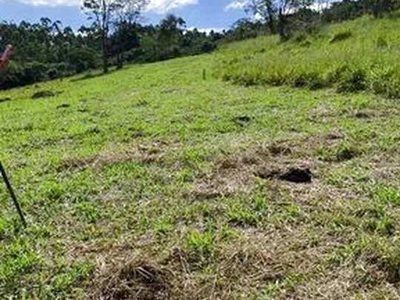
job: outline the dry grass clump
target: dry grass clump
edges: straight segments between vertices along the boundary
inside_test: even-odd
[[[169,281],[171,276],[169,271],[160,267],[155,264],[143,259],[133,259],[135,260],[122,261],[112,266],[107,266],[102,270],[93,283],[93,291],[89,299],[114,300],[126,300],[131,299],[146,300],[169,299],[171,292],[171,286]]]
[[[63,160],[59,168],[61,171],[80,170],[88,168],[104,167],[104,166],[121,163],[130,162],[152,163],[162,161],[166,153],[165,145],[159,143],[155,143],[150,145],[133,145],[132,147],[123,149],[118,149],[114,151],[107,151],[91,157],[83,158],[68,158]]]

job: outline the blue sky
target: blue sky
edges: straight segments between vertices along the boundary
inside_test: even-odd
[[[195,27],[202,29],[227,29],[237,20],[245,15],[241,8],[241,4],[248,0],[151,0],[150,4],[147,10],[144,14],[146,23],[156,23],[168,13],[173,13],[182,17],[186,20],[188,28]],[[19,22],[22,20],[26,20],[30,22],[38,21],[41,17],[46,16],[53,20],[60,20],[63,24],[78,28],[87,21],[85,16],[80,9],[81,0],[0,0],[0,20]]]

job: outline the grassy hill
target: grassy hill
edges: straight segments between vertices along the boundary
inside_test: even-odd
[[[287,44],[277,44],[274,38],[263,38],[231,45],[214,54],[128,68],[105,76],[66,79],[0,93],[0,156],[8,171],[26,214],[30,227],[22,229],[5,189],[0,189],[0,298],[33,299],[289,299],[397,299],[399,294],[400,270],[400,200],[399,101],[371,93],[342,94],[342,76],[323,84],[325,89],[293,89],[290,85],[300,86],[294,74],[314,74],[317,81],[344,64],[351,70],[365,70],[365,91],[373,91],[368,67],[381,58],[377,70],[397,70],[396,52],[400,40],[395,19],[372,20],[362,19],[325,29],[317,36],[300,38]],[[351,32],[350,37],[331,44],[330,40],[344,32]],[[388,44],[381,51],[375,45],[380,35]],[[381,77],[381,84],[397,82],[394,74],[389,81]],[[306,77],[304,86],[316,88]],[[283,80],[274,83],[272,73]],[[280,83],[282,87],[264,85]]]
[[[265,84],[274,85],[288,85],[296,87],[307,87],[313,89],[332,87],[341,92],[369,91],[383,96],[395,98],[400,97],[400,66],[398,60],[400,53],[400,34],[398,30],[400,23],[400,19],[397,12],[386,19],[374,19],[370,17],[364,17],[351,22],[327,27],[311,35],[298,34],[288,43],[279,43],[277,37],[266,37],[235,44],[226,47],[222,53],[218,74],[225,80],[245,85]]]

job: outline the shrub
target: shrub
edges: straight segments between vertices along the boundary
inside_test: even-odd
[[[382,37],[378,37],[377,41],[376,42],[377,47],[380,48],[388,48],[389,44],[388,44],[387,40]]]
[[[332,72],[328,72],[326,80],[331,85],[336,85],[338,92],[354,92],[361,91],[367,89],[367,79],[366,72],[363,70],[354,66],[349,66],[347,63],[336,68]]]
[[[352,32],[350,31],[345,31],[343,32],[337,33],[331,40],[330,42],[331,44],[344,41],[352,37]]]
[[[400,69],[393,67],[389,68],[386,68],[374,70],[371,71],[370,80],[371,89],[374,93],[379,94],[385,96],[389,98],[396,98],[400,97]]]
[[[10,66],[7,71],[2,73],[0,77],[0,89],[7,89],[32,84],[37,82],[59,78],[66,76],[71,75],[75,73],[74,71],[68,71],[65,63],[51,64],[45,64],[37,62],[28,63],[24,65],[22,65],[12,62]]]
[[[293,83],[294,87],[307,87],[311,89],[318,89],[324,87],[325,85],[324,81],[318,73],[314,72],[299,72],[301,73],[295,75],[294,78]]]

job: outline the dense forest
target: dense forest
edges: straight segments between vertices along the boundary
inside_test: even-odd
[[[283,0],[279,1],[267,0],[251,0],[245,9],[250,18],[240,20],[233,25],[231,29],[221,32],[202,32],[196,29],[187,29],[185,20],[175,15],[168,15],[156,25],[144,25],[141,14],[147,4],[147,0],[84,0],[83,9],[88,16],[91,26],[83,26],[76,31],[58,21],[43,18],[37,23],[22,22],[18,24],[6,22],[0,23],[0,50],[10,43],[16,48],[10,68],[0,76],[0,88],[5,89],[63,77],[102,67],[106,73],[111,65],[121,69],[125,63],[142,63],[159,61],[177,57],[212,52],[222,43],[256,37],[261,34],[279,34],[283,43],[299,32],[316,32],[323,24],[343,21],[356,18],[364,14],[370,14],[377,18],[386,13],[400,8],[400,0],[346,0],[338,2],[326,0]]]

